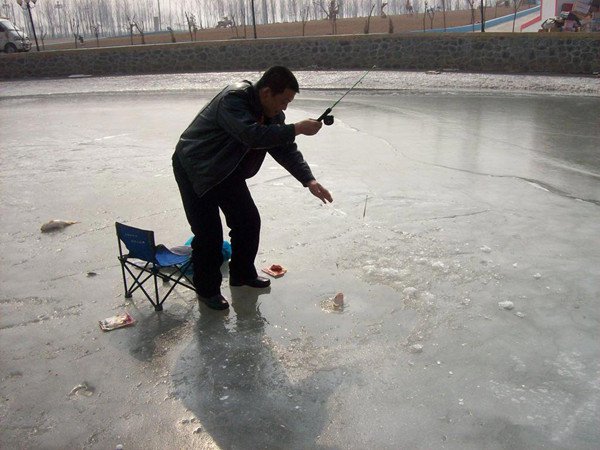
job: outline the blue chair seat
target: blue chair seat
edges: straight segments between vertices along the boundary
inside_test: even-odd
[[[183,246],[168,248],[162,245],[158,245],[156,248],[156,252],[155,256],[158,264],[163,267],[167,267],[176,265],[180,265],[184,264],[190,260],[192,251],[191,247]]]

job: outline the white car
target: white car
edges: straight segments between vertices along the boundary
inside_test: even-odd
[[[31,48],[31,43],[29,37],[9,20],[5,18],[0,18],[0,50],[1,50],[7,53],[13,53],[19,51],[29,51]]]

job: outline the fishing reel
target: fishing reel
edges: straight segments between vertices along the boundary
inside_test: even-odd
[[[327,108],[323,114],[316,120],[321,121],[326,125],[332,125],[334,122],[334,116],[330,114],[332,110],[332,108]]]
[[[323,113],[317,120],[322,122],[328,126],[334,124],[334,116],[330,114],[335,106],[351,91],[361,82],[370,71],[376,67],[374,65],[371,69],[366,71],[359,79],[359,80],[346,91],[339,100],[338,100],[330,107],[326,109]]]

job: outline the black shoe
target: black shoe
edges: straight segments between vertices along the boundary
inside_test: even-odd
[[[226,298],[220,294],[209,297],[203,297],[199,295],[197,296],[198,300],[205,304],[209,308],[216,310],[224,310],[229,308],[229,304]]]
[[[256,278],[243,280],[237,279],[230,276],[229,281],[230,286],[238,287],[239,286],[247,286],[255,288],[266,288],[270,286],[271,282],[269,279],[263,277],[257,276]]]

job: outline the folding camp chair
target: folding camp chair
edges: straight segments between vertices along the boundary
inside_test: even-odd
[[[155,245],[154,232],[129,226],[116,222],[116,231],[118,239],[119,254],[118,258],[121,264],[125,294],[125,298],[131,298],[133,293],[139,288],[153,305],[156,311],[162,311],[162,305],[177,284],[196,291],[191,280],[186,273],[191,265],[191,248],[183,246],[169,249],[163,245]],[[159,294],[157,278],[161,278],[165,283],[174,282],[162,299]],[[154,281],[154,296],[150,295],[143,286],[151,277]],[[126,271],[133,280],[128,288]],[[129,253],[123,254],[122,243]]]

